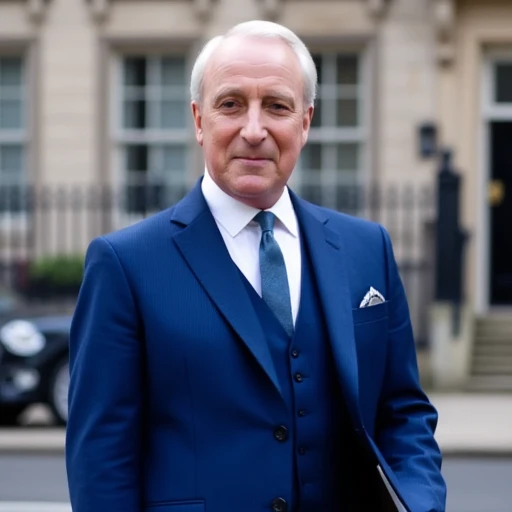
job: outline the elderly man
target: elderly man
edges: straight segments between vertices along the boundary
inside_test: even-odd
[[[313,112],[317,77],[313,60],[303,43],[288,29],[270,22],[243,23],[207,44],[195,63],[191,81],[192,107],[197,141],[203,149],[207,171],[192,191],[175,206],[133,226],[92,241],[87,254],[85,275],[72,326],[70,354],[71,374],[67,452],[69,488],[74,512],[284,512],[381,511],[442,512],[445,508],[445,486],[440,473],[441,457],[433,436],[438,415],[419,387],[414,344],[406,300],[386,231],[378,225],[308,204],[286,187],[307,138]]]

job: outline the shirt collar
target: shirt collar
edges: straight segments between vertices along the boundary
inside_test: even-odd
[[[203,194],[208,205],[216,221],[220,223],[233,238],[237,236],[253,219],[260,210],[244,204],[225,193],[213,180],[206,169],[201,185]],[[290,234],[295,237],[298,237],[298,223],[287,187],[285,187],[282,195],[275,205],[267,210],[273,213]]]

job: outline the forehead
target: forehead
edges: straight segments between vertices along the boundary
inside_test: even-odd
[[[212,56],[205,70],[203,87],[206,96],[229,83],[235,85],[240,85],[244,83],[263,86],[281,86],[291,88],[298,94],[302,94],[303,80],[297,78],[302,76],[300,63],[292,49],[283,41],[277,38],[269,39],[242,37],[231,37],[222,43]]]

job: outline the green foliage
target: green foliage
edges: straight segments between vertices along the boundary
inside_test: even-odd
[[[61,286],[69,286],[80,285],[83,275],[83,267],[84,259],[83,255],[59,255],[43,257],[33,262],[29,268],[29,274],[31,279],[43,281],[50,285]]]

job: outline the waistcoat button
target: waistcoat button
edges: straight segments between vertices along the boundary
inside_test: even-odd
[[[287,503],[284,499],[279,497],[279,498],[274,499],[271,504],[271,508],[273,512],[286,512],[287,510]]]
[[[286,441],[288,438],[288,431],[286,427],[284,426],[280,426],[276,428],[274,432],[274,436],[277,441],[282,442]]]

